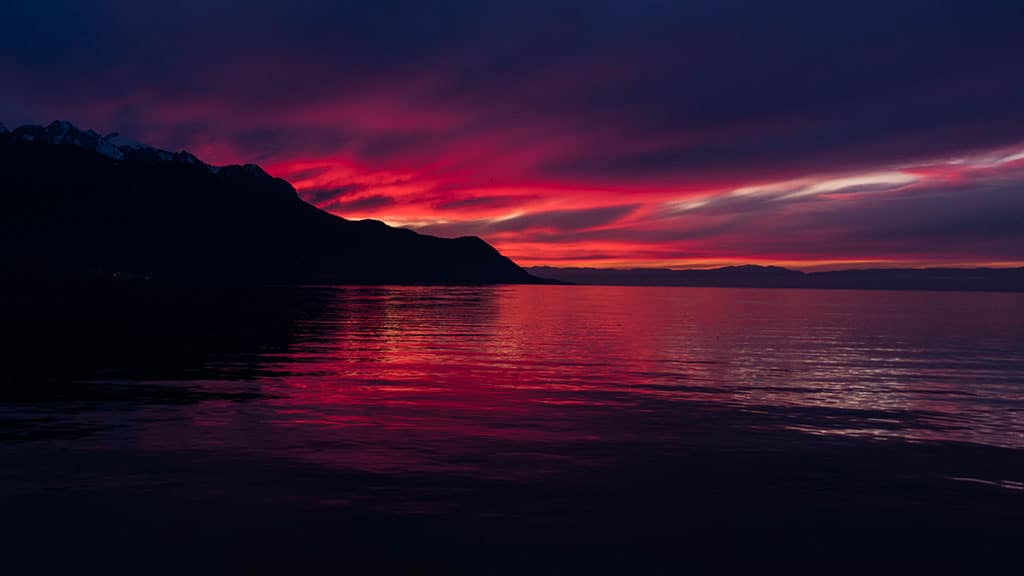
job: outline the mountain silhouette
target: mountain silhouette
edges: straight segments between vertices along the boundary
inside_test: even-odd
[[[11,278],[144,278],[171,280],[313,283],[535,283],[539,281],[478,237],[444,239],[392,227],[375,220],[352,221],[329,214],[301,200],[288,182],[270,176],[256,165],[214,167],[185,152],[173,153],[126,141],[116,134],[102,135],[90,130],[80,130],[67,122],[55,122],[47,126],[23,126],[12,131],[0,126],[0,177],[4,191],[0,221],[5,249],[0,257],[0,267]]]
[[[536,267],[526,269],[531,273],[543,278],[576,284],[656,286],[695,286],[718,287],[868,289],[915,290],[1004,291],[1024,291],[1024,268],[919,268],[843,270],[807,273],[774,266],[745,265],[703,270],[691,269],[611,269]]]

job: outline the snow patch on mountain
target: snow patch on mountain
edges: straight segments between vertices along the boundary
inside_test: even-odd
[[[100,139],[96,144],[94,150],[103,155],[118,160],[124,160],[124,153],[116,146],[106,140]]]
[[[12,133],[15,138],[25,142],[39,142],[74,146],[87,149],[117,161],[125,160],[128,156],[146,158],[150,161],[180,163],[204,167],[214,174],[218,174],[223,167],[208,165],[192,154],[184,150],[176,153],[148,146],[126,138],[117,132],[112,132],[104,136],[92,130],[81,130],[69,121],[53,121],[48,126],[24,125],[10,132],[0,123],[0,134]],[[257,165],[248,164],[241,167],[244,172],[256,176],[270,176]]]

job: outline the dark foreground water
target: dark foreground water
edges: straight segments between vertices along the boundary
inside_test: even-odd
[[[736,289],[580,287],[169,289],[142,285],[21,290],[4,303],[8,352],[0,400],[0,493],[3,563],[20,574],[62,570],[120,572],[510,572],[682,572],[693,566],[776,565],[826,570],[857,565],[879,568],[1017,563],[1024,543],[1024,295]]]

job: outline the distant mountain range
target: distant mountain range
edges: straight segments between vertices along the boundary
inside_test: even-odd
[[[546,267],[526,268],[529,272],[539,277],[576,284],[652,286],[695,286],[718,287],[786,288],[872,289],[918,290],[1005,291],[1024,291],[1024,268],[978,268],[868,269],[805,273],[780,267],[747,265],[705,270],[562,268]]]
[[[0,212],[0,268],[8,278],[141,278],[179,280],[316,283],[537,283],[536,279],[478,237],[444,239],[392,227],[373,220],[352,221],[331,215],[301,200],[288,182],[268,175],[256,165],[215,167],[204,163],[188,152],[169,152],[125,140],[116,134],[102,135],[90,130],[81,130],[65,121],[44,126],[23,126],[10,132],[0,124],[0,181],[3,191],[3,208]]]

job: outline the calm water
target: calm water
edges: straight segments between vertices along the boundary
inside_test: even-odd
[[[1024,295],[841,291],[517,286],[513,287],[289,288],[207,292],[125,288],[11,304],[11,330],[18,334],[0,413],[0,491],[28,548],[41,541],[80,546],[78,553],[99,562],[105,547],[123,540],[145,561],[171,543],[188,557],[246,570],[292,567],[299,557],[317,566],[341,549],[405,566],[494,570],[558,561],[562,567],[648,560],[652,569],[672,567],[681,542],[759,542],[823,537],[828,530],[869,536],[877,529],[927,535],[924,542],[971,536],[993,545],[1018,540],[1024,515]]]

